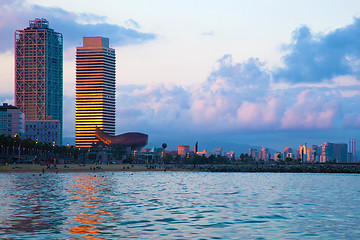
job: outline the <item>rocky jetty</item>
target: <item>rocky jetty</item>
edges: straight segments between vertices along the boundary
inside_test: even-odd
[[[289,165],[267,164],[240,164],[238,165],[203,165],[197,166],[197,170],[201,171],[216,172],[278,172],[301,173],[360,173],[360,164],[307,164]]]

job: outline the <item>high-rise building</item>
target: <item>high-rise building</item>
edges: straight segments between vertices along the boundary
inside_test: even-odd
[[[269,160],[269,149],[267,148],[262,148],[261,151],[261,159],[264,160]]]
[[[115,50],[109,47],[109,39],[102,37],[83,37],[83,47],[77,47],[76,56],[76,147],[85,148],[90,147],[99,141],[95,137],[95,131],[97,126],[107,134],[115,135]]]
[[[0,106],[0,135],[4,135],[14,137],[18,135],[23,138],[24,132],[24,115],[20,110],[19,108],[11,105],[6,104],[8,103],[3,103],[3,106]]]
[[[57,33],[53,29],[49,28],[49,22],[45,19],[37,19],[29,21],[29,26],[23,30],[15,30],[15,104],[25,115],[26,120],[59,120],[59,132],[56,144],[61,145],[62,141],[63,103],[63,38],[61,33]]]
[[[315,145],[307,147],[306,152],[306,153],[307,159],[306,157],[306,162],[319,162],[320,160],[320,156],[322,153],[322,149],[318,145]]]
[[[247,151],[248,156],[252,158],[253,159],[257,159],[257,149],[253,149],[249,148]]]
[[[299,157],[301,161],[301,162],[305,162],[307,158],[307,145],[306,143],[303,145],[299,145]]]
[[[320,162],[330,162],[334,161],[339,163],[343,163],[347,162],[347,158],[348,154],[347,149],[348,148],[347,144],[343,143],[333,143],[325,142],[324,144],[319,146],[322,150],[322,153],[320,157]]]
[[[283,158],[285,161],[288,157],[289,158],[293,159],[294,157],[293,151],[292,148],[285,148],[282,152]]]
[[[189,153],[190,152],[189,149],[189,145],[181,145],[179,146],[178,147],[178,155],[182,155],[183,156]]]

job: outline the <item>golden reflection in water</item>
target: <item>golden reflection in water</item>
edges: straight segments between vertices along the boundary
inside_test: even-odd
[[[103,208],[105,200],[101,196],[103,192],[103,188],[105,185],[103,179],[95,176],[85,175],[81,175],[76,178],[72,186],[72,190],[67,190],[72,193],[74,199],[79,200],[80,204],[79,208],[84,210],[76,214],[78,216],[74,217],[74,218],[78,225],[74,227],[67,229],[72,233],[80,234],[83,236],[75,239],[105,239],[108,237],[101,236],[99,227],[95,225],[103,223],[106,219],[106,214],[110,213],[107,209]]]

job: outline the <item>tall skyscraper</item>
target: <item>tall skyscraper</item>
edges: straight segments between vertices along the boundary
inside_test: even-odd
[[[95,132],[96,126],[111,136],[115,134],[115,50],[109,47],[109,39],[102,37],[83,37],[83,47],[77,47],[76,56],[76,147],[84,148],[91,147],[93,143],[99,142],[95,137]]]
[[[19,30],[15,31],[15,104],[25,115],[25,120],[33,120],[40,121],[55,120],[59,121],[59,132],[56,144],[61,145],[62,141],[63,103],[63,38],[61,33],[57,33],[53,29],[49,28],[49,22],[45,19],[37,19],[29,21],[29,26],[23,30]]]

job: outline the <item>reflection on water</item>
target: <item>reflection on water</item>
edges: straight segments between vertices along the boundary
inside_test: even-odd
[[[357,239],[360,233],[360,175],[342,174],[243,173],[143,172],[130,173],[128,172],[108,173],[91,173],[73,173],[55,174],[49,173],[42,176],[27,173],[7,174],[0,174],[0,239],[122,239],[126,238],[147,239],[300,239]]]
[[[66,202],[61,201],[62,199],[58,190],[57,190],[59,182],[51,178],[47,179],[34,176],[30,178],[26,175],[22,174],[18,174],[9,179],[7,178],[3,178],[2,187],[6,188],[2,192],[1,198],[7,201],[2,201],[1,208],[1,215],[0,219],[2,232],[12,233],[13,232],[23,232],[31,234],[35,232],[41,232],[43,231],[55,233],[60,233],[59,225],[60,227],[65,219],[62,215],[62,208],[66,207]],[[57,198],[60,201],[52,201]]]
[[[103,224],[106,220],[106,216],[110,213],[106,207],[107,203],[105,199],[101,196],[105,195],[103,191],[106,187],[103,178],[90,175],[79,175],[74,179],[74,183],[75,184],[71,185],[72,189],[67,190],[72,197],[77,200],[77,204],[72,208],[76,208],[79,210],[73,215],[75,215],[74,219],[78,225],[68,228],[68,230],[72,233],[82,234],[83,238],[100,238],[100,228],[102,222]],[[108,238],[103,236],[101,238]]]

